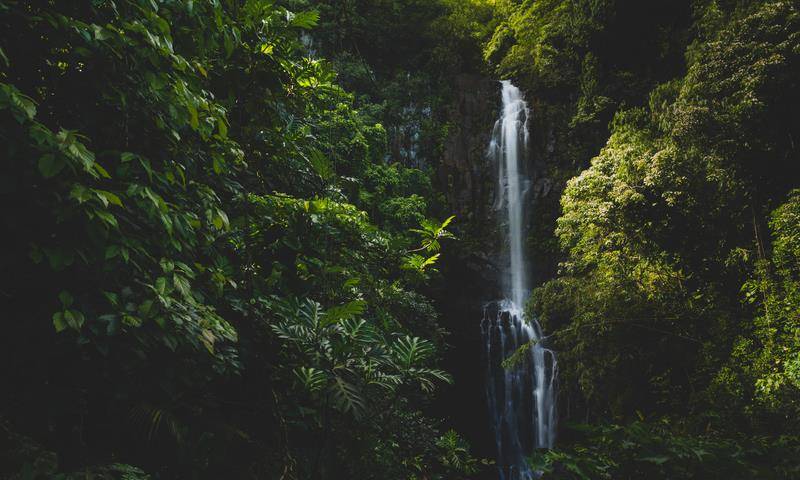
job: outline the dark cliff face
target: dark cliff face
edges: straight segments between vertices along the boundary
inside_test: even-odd
[[[582,151],[577,153],[583,146],[582,142],[576,140],[569,126],[569,109],[559,104],[551,103],[534,95],[522,85],[521,88],[525,91],[531,114],[529,126],[530,138],[529,142],[532,186],[528,196],[529,205],[528,244],[528,258],[532,265],[532,279],[534,287],[554,277],[556,273],[561,254],[555,233],[556,221],[561,212],[560,198],[567,181],[587,165],[592,154]]]
[[[475,302],[493,299],[497,293],[498,270],[497,253],[500,249],[500,238],[497,232],[496,212],[493,206],[497,180],[496,167],[487,156],[487,148],[491,138],[493,125],[499,115],[500,101],[500,83],[479,75],[463,75],[457,76],[454,83],[453,100],[448,113],[448,136],[445,142],[443,154],[436,172],[436,178],[440,191],[444,192],[448,208],[456,215],[456,224],[459,231],[459,241],[451,247],[450,261],[444,268],[456,268],[461,273],[447,278],[469,280]]]
[[[455,209],[455,213],[468,222],[487,221],[491,214],[491,201],[494,191],[494,169],[486,155],[487,147],[491,138],[492,127],[498,115],[500,95],[500,83],[479,75],[461,75],[456,78],[453,93],[454,99],[449,112],[449,129],[442,159],[437,174],[437,180],[445,193],[450,207]]]

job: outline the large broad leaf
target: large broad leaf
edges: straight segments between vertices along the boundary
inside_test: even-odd
[[[433,344],[425,340],[415,337],[406,336],[406,337],[397,339],[392,346],[392,351],[399,364],[405,368],[410,368],[430,358],[435,351]]]
[[[429,267],[433,265],[438,261],[440,254],[437,253],[427,258],[421,255],[415,254],[405,257],[401,268],[405,270],[412,270],[420,272],[424,272]]]
[[[316,26],[319,20],[319,12],[311,10],[313,11],[307,11],[296,13],[288,13],[287,15],[289,18],[289,23],[293,26],[304,29],[308,29],[312,28]]]
[[[43,177],[50,178],[56,175],[66,166],[63,157],[49,153],[39,157],[38,168]]]
[[[432,392],[435,388],[437,382],[445,383],[447,384],[452,383],[452,379],[446,372],[437,369],[419,368],[413,368],[415,369],[410,369],[408,373],[412,376],[414,380],[418,381],[423,391],[428,392]]]
[[[345,413],[351,413],[355,418],[360,418],[363,411],[364,404],[363,399],[356,387],[339,376],[335,376],[334,381],[331,387],[331,391],[335,405],[340,410]]]
[[[410,231],[418,234],[421,238],[421,248],[432,253],[437,252],[442,248],[438,240],[448,238],[456,238],[453,234],[447,231],[446,228],[456,216],[451,216],[440,224],[435,221],[426,219],[421,221],[421,229],[411,229]]]
[[[327,380],[327,374],[324,372],[314,368],[300,367],[295,370],[295,375],[310,392],[315,392],[321,389],[325,384]]]
[[[283,323],[295,325],[301,324],[306,327],[314,330],[318,329],[322,318],[324,315],[324,311],[321,305],[316,301],[307,298],[300,300],[293,298],[277,300],[272,306],[277,316],[283,320]]]
[[[337,323],[343,320],[348,320],[362,315],[366,307],[366,302],[362,300],[355,300],[342,305],[330,308],[325,312],[322,326],[326,326]]]
[[[335,171],[332,164],[322,152],[317,149],[313,149],[308,156],[308,160],[310,165],[313,170],[322,180],[327,181],[335,177]]]
[[[378,346],[383,344],[383,340],[376,329],[364,320],[352,318],[341,321],[341,332],[350,339],[362,345],[373,345]]]

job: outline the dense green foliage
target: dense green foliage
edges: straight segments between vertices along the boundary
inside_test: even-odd
[[[439,162],[449,126],[447,112],[452,100],[453,75],[481,71],[483,67],[480,48],[481,32],[489,32],[484,24],[491,22],[493,9],[483,0],[284,0],[286,4],[299,9],[312,7],[320,11],[320,24],[306,40],[314,51],[330,59],[343,86],[355,92],[357,106],[387,127],[388,153],[391,158],[406,165],[428,170]]]
[[[616,425],[575,425],[570,428],[580,435],[565,449],[536,452],[531,460],[536,469],[545,473],[544,478],[575,479],[624,479],[659,478],[682,479],[725,479],[740,478],[777,479],[796,478],[800,471],[796,458],[800,450],[797,437],[783,437],[726,438],[676,433],[675,426],[664,420],[657,422],[645,422],[637,420],[623,427]]]
[[[575,365],[578,382],[588,401],[598,400],[613,415],[669,400],[665,393],[681,404],[660,404],[669,412],[684,407],[697,412],[697,405],[720,400],[720,407],[733,405],[716,390],[745,389],[754,383],[730,369],[752,364],[750,360],[730,358],[731,353],[753,354],[768,344],[766,320],[752,320],[759,310],[742,303],[741,289],[749,276],[769,267],[753,268],[767,260],[770,242],[766,226],[771,210],[786,200],[797,172],[792,138],[799,134],[789,118],[798,57],[797,12],[789,4],[768,4],[741,19],[733,19],[716,35],[693,46],[686,77],[657,87],[650,96],[649,106],[617,113],[608,143],[586,171],[570,181],[562,199],[563,212],[556,230],[568,256],[559,279],[541,289],[539,310],[555,329],[561,320],[569,323],[558,339],[582,360]],[[780,219],[791,213],[791,203],[773,213],[773,235],[781,237]],[[759,291],[769,287],[749,283],[744,292],[751,303],[761,303]],[[776,242],[776,258],[785,258],[785,238]],[[738,402],[750,396],[736,394]],[[644,362],[651,371],[637,368]],[[575,294],[590,289],[591,295]]]
[[[307,57],[299,35],[319,21],[315,10],[291,11],[267,1],[179,2],[153,1],[43,2],[0,1],[0,116],[3,156],[0,192],[5,245],[2,256],[2,310],[7,321],[2,339],[4,444],[3,478],[41,478],[72,471],[101,478],[140,478],[136,467],[94,466],[124,461],[160,478],[430,478],[475,469],[462,440],[422,412],[435,387],[451,379],[434,365],[444,340],[430,302],[414,290],[432,274],[447,227],[427,219],[431,185],[425,173],[385,162],[385,128],[354,108],[352,96],[335,83],[335,74],[324,61]]]

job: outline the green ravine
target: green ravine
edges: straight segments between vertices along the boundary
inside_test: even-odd
[[[558,427],[554,449],[529,451],[529,466],[542,479],[800,479],[800,156],[800,2],[783,0],[0,0],[0,318],[0,480],[76,479],[497,480],[499,467],[487,408],[480,326],[483,303],[497,298],[500,239],[493,166],[486,150],[500,106],[499,80],[513,80],[530,108],[525,252],[535,287],[524,308],[542,324],[548,346],[558,354]],[[508,356],[502,367],[513,369],[533,343]]]

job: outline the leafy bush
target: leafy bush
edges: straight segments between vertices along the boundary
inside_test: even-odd
[[[391,437],[413,415],[426,427],[420,442],[434,443],[444,430],[418,412],[437,386],[450,378],[435,366],[442,339],[430,301],[412,290],[427,274],[401,268],[417,242],[410,229],[428,216],[429,181],[422,171],[393,167],[402,185],[382,190],[377,186],[386,150],[386,131],[377,121],[353,108],[354,98],[336,83],[335,73],[323,59],[310,58],[300,38],[321,19],[315,10],[291,11],[269,0],[190,2],[135,0],[65,2],[2,0],[0,6],[0,134],[4,161],[0,166],[0,221],[10,240],[1,256],[0,310],[13,320],[2,339],[2,378],[10,393],[0,404],[3,415],[14,419],[13,428],[51,447],[59,458],[50,470],[100,478],[147,478],[142,471],[168,478],[333,478],[361,476],[359,457],[371,451],[368,439]],[[377,455],[370,472],[387,479],[406,458],[418,457],[420,448],[409,442],[401,457],[384,464]],[[376,199],[367,213],[353,205],[363,197]],[[422,470],[438,468],[437,457],[425,456]]]
[[[800,445],[800,439],[796,437],[781,437],[777,439],[761,437],[732,439],[676,433],[675,428],[665,421],[657,422],[637,421],[627,425],[574,425],[570,427],[581,437],[566,450],[541,451],[531,459],[533,468],[544,473],[543,478],[578,479],[684,479],[704,478],[713,479],[745,479],[749,478],[780,479],[798,478],[800,471],[795,461]]]

